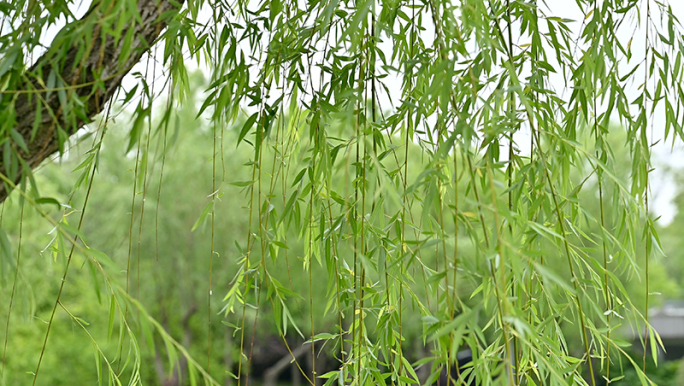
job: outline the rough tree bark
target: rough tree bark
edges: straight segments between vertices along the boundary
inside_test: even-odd
[[[95,1],[84,17],[66,26],[58,35],[82,29],[92,33],[92,39],[56,39],[52,47],[36,61],[34,65],[23,74],[13,93],[0,93],[0,107],[14,109],[16,123],[13,128],[23,139],[25,145],[17,143],[16,132],[12,137],[12,147],[0,146],[0,172],[17,184],[31,171],[26,168],[33,169],[49,156],[59,150],[67,138],[73,134],[102,110],[120,85],[123,78],[150,48],[185,0],[138,0],[137,7],[141,22],[132,17],[124,28],[118,41],[112,36],[103,32],[102,23],[103,15],[111,16],[114,1]],[[69,111],[64,111],[64,93],[61,101],[58,92],[48,92],[45,85],[50,84],[50,74],[53,70],[52,79],[61,79],[68,99],[79,98],[81,102]],[[8,185],[3,182],[0,186],[0,202],[4,201],[9,193]],[[129,50],[124,45],[124,36],[130,32],[133,37]],[[108,23],[115,23],[118,18],[110,18]]]

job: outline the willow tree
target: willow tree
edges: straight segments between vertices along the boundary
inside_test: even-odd
[[[186,63],[193,60],[211,76],[197,119],[209,119],[215,141],[205,152],[213,167],[210,200],[191,231],[204,222],[212,235],[205,255],[190,257],[208,261],[207,329],[216,313],[242,322],[224,326],[235,331],[242,354],[234,377],[247,385],[254,337],[246,323],[246,310],[271,317],[283,341],[288,334],[301,334],[314,341],[326,341],[337,351],[337,371],[324,373],[298,365],[307,381],[334,384],[433,384],[445,368],[454,368],[459,350],[470,348],[473,361],[447,373],[449,383],[462,384],[476,378],[479,384],[600,384],[619,378],[607,364],[621,361],[637,368],[643,384],[650,383],[640,370],[659,340],[648,324],[648,260],[660,249],[648,203],[652,145],[662,140],[678,141],[682,136],[682,28],[669,7],[658,1],[576,1],[577,21],[558,14],[543,1],[475,0],[456,2],[433,0],[381,1],[138,1],[94,0],[82,18],[73,15],[82,4],[68,0],[45,2],[19,0],[0,4],[0,128],[0,199],[14,197],[24,211],[36,211],[57,229],[52,250],[63,269],[41,351],[37,353],[33,383],[40,383],[42,359],[55,353],[48,340],[56,314],[66,315],[81,328],[79,338],[93,341],[100,383],[139,382],[140,354],[161,337],[172,366],[181,355],[189,365],[188,380],[216,384],[211,375],[228,371],[207,366],[214,353],[210,334],[205,358],[194,358],[153,319],[129,289],[134,226],[144,215],[146,197],[156,196],[163,211],[165,191],[148,192],[150,180],[162,178],[173,108],[189,102]],[[80,229],[89,212],[88,193],[97,180],[98,161],[110,121],[123,108],[131,114],[128,153],[136,158],[128,256],[114,256],[89,248]],[[60,300],[76,255],[84,256],[103,286],[111,329],[119,328],[119,349],[108,353],[89,333],[89,327]],[[67,155],[71,144],[92,137],[92,147],[77,170],[82,174],[73,190],[86,192],[83,202],[62,202],[40,195],[33,171],[50,157]],[[235,241],[240,257],[231,260],[214,247],[215,233],[218,206],[248,211],[250,224]],[[23,258],[21,251],[21,225],[2,223],[0,242],[13,278],[4,341],[13,330],[12,306]],[[403,336],[406,319],[421,315],[425,345],[433,354],[410,364]],[[628,182],[617,176],[608,130],[623,130],[632,165]],[[633,362],[615,337],[626,324],[640,332],[644,363]],[[642,279],[646,304],[637,307],[625,290],[623,280]],[[226,163],[245,163],[252,176],[249,181],[234,181],[221,170]],[[289,298],[309,303],[306,328],[294,325]],[[235,279],[216,283],[211,274],[216,264],[236,266]],[[225,159],[224,145],[251,147],[250,159]],[[277,259],[288,259],[288,245],[303,244],[302,256],[289,256],[288,273],[273,269]],[[309,293],[294,294],[288,282],[292,275],[309,277]],[[244,196],[223,196],[228,183],[244,188]],[[596,186],[598,193],[590,204],[577,193]],[[325,290],[328,304],[313,304],[313,294]],[[313,266],[324,266],[328,276],[313,278]],[[580,350],[567,343],[568,335],[580,336]],[[428,378],[419,380],[415,367],[429,367]],[[319,322],[324,314],[336,318],[334,328]],[[223,137],[233,126],[238,134],[230,144]],[[61,204],[61,216],[47,210],[51,204]],[[409,157],[409,148],[419,149],[421,157]],[[149,143],[159,144],[163,151],[152,153]],[[5,346],[3,358],[19,348]],[[80,221],[66,220],[77,209]]]

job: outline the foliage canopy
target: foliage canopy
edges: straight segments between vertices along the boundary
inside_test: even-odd
[[[649,259],[661,249],[649,207],[652,145],[682,138],[682,27],[669,6],[658,1],[576,1],[581,21],[554,14],[547,3],[503,0],[312,1],[95,1],[78,21],[73,1],[0,3],[0,132],[2,200],[11,192],[20,209],[17,236],[10,235],[8,218],[0,226],[3,277],[11,291],[4,342],[17,327],[11,304],[37,277],[22,279],[21,267],[39,256],[22,252],[22,225],[29,210],[55,229],[47,247],[58,277],[32,382],[41,379],[40,364],[53,354],[48,337],[66,315],[78,328],[78,339],[93,342],[99,383],[140,383],[146,356],[167,355],[170,365],[187,365],[187,380],[214,384],[231,369],[217,369],[214,331],[231,332],[239,349],[234,377],[247,385],[257,322],[266,319],[284,342],[293,335],[328,346],[337,360],[334,371],[301,368],[306,380],[353,385],[432,383],[469,347],[473,361],[446,376],[457,385],[475,377],[480,384],[597,384],[619,379],[607,362],[631,362],[642,385],[650,383],[615,334],[631,325],[656,360],[658,339],[646,321],[651,293]],[[178,237],[204,240],[168,262],[203,265],[205,293],[206,352],[192,353],[165,329],[139,275],[175,252],[157,241],[163,232],[178,232]],[[110,142],[133,167],[127,207],[88,204],[91,193],[98,186],[103,155]],[[61,299],[77,269],[87,266],[106,317],[107,337],[93,336],[89,324]],[[79,147],[89,144],[69,193],[58,199],[39,194],[47,182],[31,172],[55,151],[68,162]],[[209,177],[190,174],[172,191],[164,188],[173,177],[174,148],[187,146],[179,132],[212,137],[202,154],[212,166]],[[87,242],[100,231],[87,221],[92,212],[126,217],[125,247]],[[180,225],[162,215],[190,195],[206,195],[204,208],[194,208],[194,222]],[[201,95],[185,65],[192,60],[209,73]],[[246,221],[229,233],[218,233],[222,222],[240,209]],[[429,353],[418,359],[409,347],[411,333],[420,335]],[[126,122],[127,143],[110,139],[114,120]],[[643,280],[641,303],[623,284],[637,277]],[[41,37],[66,22],[47,48]],[[423,378],[415,372],[420,366],[431,368]],[[190,108],[195,119],[177,111]],[[200,192],[184,191],[197,182]]]

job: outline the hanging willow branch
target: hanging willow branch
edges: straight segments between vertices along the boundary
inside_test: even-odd
[[[311,384],[396,385],[448,383],[494,385],[549,385],[618,383],[625,372],[611,367],[630,360],[642,385],[650,382],[620,342],[620,323],[646,327],[652,355],[658,338],[625,282],[649,270],[637,263],[660,249],[644,195],[648,193],[652,135],[646,135],[647,124],[658,125],[656,107],[665,111],[664,137],[683,138],[684,93],[677,86],[684,81],[682,26],[666,7],[652,1],[651,11],[662,15],[645,20],[654,27],[643,53],[632,53],[631,40],[615,32],[642,13],[635,3],[576,1],[578,24],[539,1],[477,0],[454,2],[438,0],[270,0],[200,1],[177,2],[157,0],[97,0],[83,18],[64,27],[44,54],[35,61],[26,57],[41,48],[37,37],[50,26],[41,15],[69,12],[35,8],[31,0],[19,0],[10,35],[0,38],[0,177],[0,200],[52,152],[64,152],[68,138],[110,103],[123,78],[169,27],[163,59],[170,79],[168,110],[158,122],[152,119],[154,96],[141,73],[141,86],[126,93],[124,102],[144,93],[130,118],[128,151],[137,147],[129,230],[139,213],[138,275],[145,275],[144,206],[136,200],[139,188],[146,192],[157,162],[169,162],[171,173],[193,173],[175,185],[174,199],[155,205],[179,218],[181,205],[194,205],[191,196],[205,166],[205,207],[190,230],[178,218],[178,232],[161,229],[155,213],[156,257],[208,268],[194,289],[207,299],[205,322],[207,339],[196,339],[191,351],[207,353],[205,378],[226,373],[216,362],[221,333],[233,344],[224,357],[235,356],[234,375],[240,386],[255,378],[261,332],[270,327],[293,357],[295,367]],[[190,91],[181,55],[186,49],[211,71],[211,82],[192,88],[199,110],[175,91]],[[111,299],[110,321],[119,313],[122,326],[149,301],[142,288],[134,298],[121,286],[121,300]],[[290,349],[292,335],[311,342],[310,367],[298,362],[297,350]],[[93,273],[115,284],[121,258]],[[184,143],[187,159],[165,159],[167,143]],[[212,229],[185,243],[180,233],[198,230],[206,221]],[[167,254],[159,253],[158,236],[175,238]],[[644,78],[639,98],[632,100],[629,87]],[[155,137],[164,150],[161,158],[149,153]],[[127,160],[118,152],[114,169],[123,174]],[[62,245],[53,243],[51,252],[68,261]],[[145,347],[131,349],[142,368]],[[125,364],[124,344],[119,342],[116,359]],[[52,309],[66,308],[59,293]],[[200,368],[188,357],[188,375]],[[210,254],[194,255],[194,242]],[[170,114],[179,104],[187,117]],[[134,235],[129,231],[127,268]],[[71,228],[51,223],[67,236]],[[117,381],[126,372],[108,370]],[[211,159],[192,170],[197,158]],[[142,334],[131,322],[130,336]],[[72,285],[62,278],[60,289]],[[9,374],[19,371],[8,362]]]

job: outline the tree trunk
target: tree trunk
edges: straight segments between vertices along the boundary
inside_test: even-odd
[[[230,330],[224,329],[225,333],[224,338],[225,339],[224,346],[225,346],[224,351],[224,365],[226,369],[232,372],[233,367],[232,352],[233,339]],[[228,375],[225,380],[224,386],[232,386],[233,382],[232,376]]]
[[[301,386],[301,373],[295,362],[292,362],[290,366],[291,376],[291,380],[292,386]]]
[[[0,92],[0,110],[8,111],[14,125],[10,125],[4,135],[12,139],[12,145],[0,146],[0,171],[16,185],[46,158],[56,151],[63,151],[66,140],[101,111],[114,94],[124,77],[149,49],[179,9],[173,4],[182,4],[184,0],[138,0],[137,7],[141,22],[132,17],[124,28],[120,40],[102,31],[103,15],[110,15],[117,3],[113,0],[108,1],[94,0],[93,5],[83,18],[67,25],[59,33],[46,53],[41,56],[29,70],[18,76],[10,84],[13,91]],[[12,188],[7,183],[1,183],[0,188],[0,203],[6,199]],[[129,48],[125,44],[127,33],[133,37]],[[24,143],[16,137],[18,133]],[[109,18],[115,22],[118,18]],[[50,92],[46,88],[56,89]]]
[[[289,353],[282,358],[275,364],[266,370],[264,374],[263,382],[263,386],[275,386],[278,375],[286,368],[288,367],[293,360],[305,354],[311,350],[309,346],[311,343],[306,343],[293,350],[291,356]],[[298,373],[299,370],[295,364],[295,368]]]

